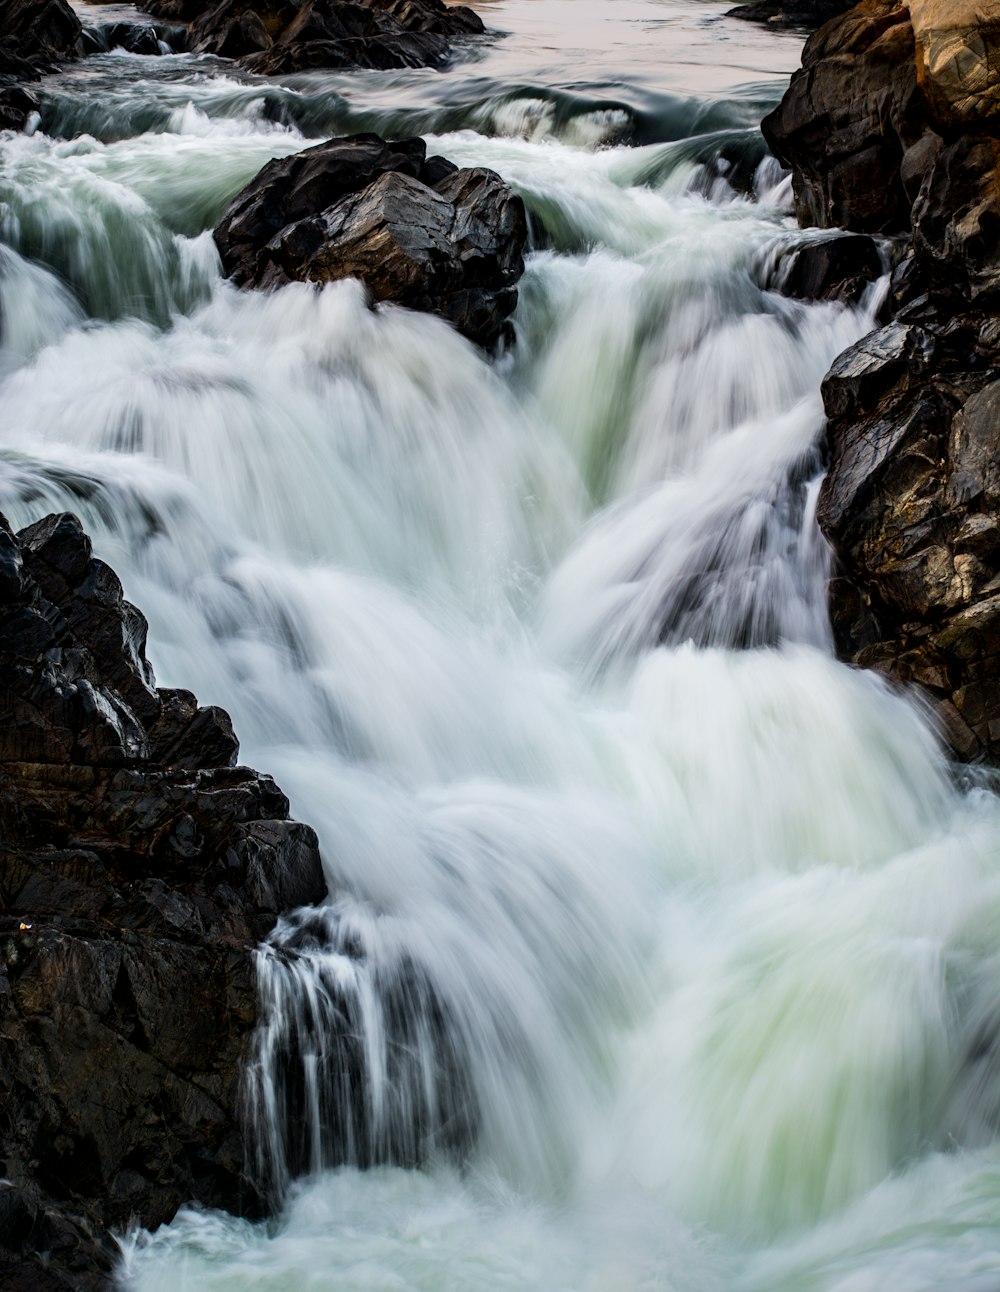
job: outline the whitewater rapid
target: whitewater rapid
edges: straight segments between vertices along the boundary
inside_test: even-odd
[[[318,915],[290,915],[258,957],[265,1017],[247,1074],[255,1152],[282,1208],[265,1226],[189,1210],[155,1235],[127,1235],[121,1279],[129,1289],[342,1289],[821,1292],[994,1292],[1000,1272],[997,1157],[998,801],[987,777],[950,767],[921,703],[835,661],[824,604],[830,558],[813,520],[823,463],[820,382],[833,357],[870,328],[877,290],[856,309],[789,301],[766,287],[780,252],[805,237],[790,222],[787,183],[764,156],[752,125],[781,80],[700,100],[652,92],[648,62],[614,86],[506,82],[512,53],[487,46],[451,72],[257,82],[207,60],[106,55],[48,85],[38,131],[0,137],[0,507],[16,526],[56,509],[75,510],[150,622],[150,654],[160,685],[181,685],[231,712],[246,762],[272,773],[320,837],[332,895]],[[430,151],[497,170],[523,194],[536,224],[510,351],[489,360],[438,320],[368,303],[357,283],[241,294],[221,280],[209,228],[259,166],[340,129],[426,132]],[[702,10],[658,5],[685,50],[704,45]],[[716,158],[738,145],[757,179],[752,198],[735,191]]]

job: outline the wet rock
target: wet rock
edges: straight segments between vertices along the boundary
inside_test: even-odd
[[[762,125],[769,145],[791,167],[799,222],[864,231],[894,230],[905,242],[892,276],[881,328],[837,358],[824,383],[830,464],[817,515],[840,560],[830,594],[831,619],[842,656],[924,690],[934,703],[944,734],[960,757],[1000,760],[1000,536],[997,462],[1000,458],[1000,146],[994,132],[1000,116],[1000,5],[965,0],[866,0],[810,38],[784,101]]]
[[[965,319],[965,327],[892,323],[840,356],[824,382],[831,461],[819,503],[819,523],[836,548],[843,572],[830,607],[841,653],[860,664],[875,667],[905,683],[918,682],[935,700],[946,734],[962,757],[1000,756],[1000,451],[1000,352],[978,345],[975,319]]]
[[[0,46],[6,56],[22,60],[33,66],[45,69],[60,60],[76,57],[79,52],[82,25],[66,0],[6,0],[0,11]]]
[[[812,31],[850,8],[854,0],[749,0],[726,12],[726,16],[768,25],[780,29],[803,30]]]
[[[154,15],[191,22],[189,46],[196,51],[240,60],[251,70],[269,76],[314,68],[391,68],[436,66],[446,61],[452,37],[483,33],[483,23],[473,11],[461,6],[448,6],[440,0],[307,0],[223,0],[211,6],[194,0],[155,0],[147,6]]]
[[[183,691],[157,691],[145,654],[146,620],[125,600],[114,572],[96,559],[76,517],[50,516],[16,534],[0,519],[0,1172],[14,1191],[0,1192],[0,1286],[106,1287],[114,1251],[106,1233],[134,1218],[155,1227],[189,1199],[246,1213],[261,1206],[255,1183],[245,1173],[240,1101],[241,1066],[259,1013],[252,952],[283,910],[321,900],[326,892],[314,833],[288,818],[288,801],[270,778],[236,765],[238,746],[228,716]]]
[[[853,303],[859,302],[866,289],[886,271],[878,245],[872,238],[861,234],[826,238],[806,243],[785,253],[780,259],[767,285],[795,298],[807,300],[837,300]]]
[[[26,129],[30,120],[40,112],[40,102],[34,94],[20,86],[10,86],[0,89],[0,130],[12,130],[20,132]]]
[[[774,155],[792,170],[796,210],[800,223],[865,232],[896,232],[908,229],[910,206],[899,174],[903,155],[923,134],[926,114],[916,78],[913,31],[902,0],[862,0],[861,4],[819,30],[805,45],[801,69],[795,73],[780,106],[762,121],[763,134]]]
[[[495,343],[516,303],[516,283],[522,272],[527,228],[523,203],[495,173],[481,168],[458,170],[442,158],[428,158],[422,139],[388,142],[370,134],[332,140],[289,158],[271,161],[235,199],[214,234],[225,271],[241,286],[272,287],[292,281],[326,282],[347,277],[361,278],[376,301],[390,301],[445,317],[466,336],[485,347]]]

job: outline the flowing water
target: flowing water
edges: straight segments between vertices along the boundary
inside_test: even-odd
[[[121,1278],[133,1292],[240,1289],[837,1292],[995,1291],[1000,1285],[997,1020],[1000,811],[988,781],[950,769],[920,704],[834,661],[823,600],[829,559],[813,520],[822,463],[819,381],[834,356],[870,327],[877,292],[858,309],[793,302],[765,288],[780,254],[796,241],[787,186],[755,129],[798,59],[800,40],[732,23],[713,0],[495,0],[480,7],[505,37],[471,41],[445,72],[309,74],[270,84],[209,59],[103,54],[44,84],[42,117],[33,135],[0,135],[0,506],[18,525],[56,508],[76,510],[151,622],[150,653],[161,684],[186,686],[232,712],[246,762],[273,773],[321,839],[332,897],[323,910],[289,915],[257,957],[265,1012],[246,1079],[252,1142],[279,1211],[266,1225],[188,1209],[155,1235],[128,1235]],[[434,151],[496,169],[524,195],[536,228],[509,352],[489,360],[435,319],[368,305],[356,283],[241,294],[222,281],[208,229],[264,160],[357,128],[427,134]]]

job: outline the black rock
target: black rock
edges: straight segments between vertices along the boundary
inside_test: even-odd
[[[115,1252],[106,1232],[136,1219],[150,1227],[165,1221],[188,1199],[253,1215],[262,1207],[256,1183],[246,1175],[240,1092],[244,1056],[259,1013],[252,952],[283,910],[321,900],[326,892],[315,834],[288,818],[288,801],[270,778],[236,765],[238,745],[226,713],[199,706],[189,691],[157,691],[145,654],[146,620],[123,597],[118,577],[96,557],[76,517],[59,514],[15,534],[0,517],[0,1172],[9,1184],[0,1185],[0,1287],[105,1288]]]
[[[376,301],[390,301],[447,318],[463,334],[485,347],[495,343],[516,303],[516,283],[522,272],[527,229],[523,203],[495,173],[484,169],[458,170],[442,158],[426,158],[425,143],[420,138],[389,142],[368,134],[330,141],[289,158],[271,161],[233,201],[214,234],[225,271],[241,286],[272,287],[292,281],[326,282],[347,277],[361,278]]]
[[[750,0],[728,11],[726,16],[768,25],[782,29],[812,31],[851,8],[855,0]]]
[[[771,281],[766,284],[789,296],[806,300],[839,300],[857,304],[868,286],[879,279],[885,271],[878,245],[872,238],[862,235],[849,235],[825,238],[806,243],[782,256]]]

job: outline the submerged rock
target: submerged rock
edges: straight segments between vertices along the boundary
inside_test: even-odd
[[[894,269],[882,327],[838,358],[824,382],[830,464],[817,515],[839,558],[840,571],[831,588],[831,616],[842,656],[926,689],[955,751],[965,758],[1000,759],[1000,520],[1000,141],[1000,5],[994,0],[864,0],[805,45],[802,64],[781,104],[762,124],[770,146],[792,170],[799,222],[866,232],[893,231],[905,238],[904,253]]]
[[[145,653],[146,624],[107,565],[96,559],[75,516],[48,517],[15,535],[0,518],[0,1177],[0,1287],[102,1287],[114,1255],[107,1229],[164,1223],[188,1199],[246,1214],[259,1208],[255,1183],[245,1175],[240,1100],[242,1061],[259,1013],[252,952],[283,910],[323,899],[325,887],[314,833],[288,819],[288,801],[269,777],[237,765],[238,743],[224,711],[199,707],[190,692],[157,690]]]
[[[390,301],[447,318],[463,334],[484,347],[495,343],[516,303],[528,226],[522,201],[494,172],[481,168],[459,170],[441,157],[426,158],[426,146],[421,138],[387,142],[372,133],[329,141],[288,158],[271,161],[234,200],[214,233],[225,271],[241,286],[272,287],[293,281],[326,282],[353,276],[362,280],[376,301]]]

